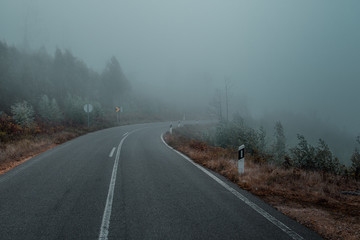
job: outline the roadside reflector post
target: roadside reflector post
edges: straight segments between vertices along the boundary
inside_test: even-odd
[[[172,124],[170,124],[170,134],[172,134]]]
[[[245,149],[245,145],[241,145],[238,150],[238,170],[239,174],[243,174],[244,172],[244,162],[245,160],[244,155]]]

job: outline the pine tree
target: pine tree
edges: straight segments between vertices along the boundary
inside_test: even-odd
[[[266,153],[266,131],[264,127],[262,125],[259,129],[258,134],[258,148],[261,154],[262,152],[262,154]]]
[[[334,157],[328,146],[323,139],[319,139],[319,143],[317,149],[316,147],[315,165],[315,169],[336,174],[338,173],[340,168],[340,164],[338,158]]]
[[[47,95],[43,95],[40,100],[38,106],[38,112],[40,116],[45,122],[52,123],[58,123],[61,119],[61,113],[58,105],[55,99],[54,98],[50,101]]]
[[[277,121],[274,128],[275,132],[274,134],[275,136],[275,142],[273,146],[273,148],[274,160],[276,164],[281,164],[284,162],[284,158],[286,153],[286,139],[284,134],[284,130],[282,125],[280,121]]]
[[[123,72],[117,59],[113,56],[107,64],[105,69],[102,74],[102,80],[103,84],[102,95],[103,103],[107,106],[112,108],[113,107],[120,104],[122,99],[121,98],[124,94],[130,90],[130,85],[126,77]]]
[[[352,155],[351,160],[352,164],[351,169],[352,174],[357,178],[360,178],[360,153],[358,148],[355,148],[354,153]],[[360,146],[360,134],[356,139],[357,142]]]

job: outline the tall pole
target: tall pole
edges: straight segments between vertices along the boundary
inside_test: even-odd
[[[226,97],[225,95],[226,107],[226,120],[228,123],[228,80],[225,76],[224,80],[225,78],[225,91]]]
[[[90,104],[85,104],[83,110],[84,108],[84,110],[87,114],[87,125],[89,129],[90,123],[89,116],[91,111],[93,110],[93,106]]]
[[[218,112],[217,112],[219,119],[219,121],[222,121],[223,120],[222,113],[222,96],[221,91],[222,90],[218,89],[217,88],[216,95],[217,93],[215,101],[216,107]]]
[[[89,104],[86,105],[87,111],[87,122],[88,124],[87,125],[89,129],[89,115],[90,113]]]

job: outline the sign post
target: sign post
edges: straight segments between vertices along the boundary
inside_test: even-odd
[[[94,107],[90,104],[85,104],[84,106],[84,110],[87,114],[87,118],[88,126],[89,128],[89,113],[92,112],[93,108]]]
[[[119,123],[119,113],[122,113],[123,111],[123,107],[121,106],[122,107],[117,107],[116,105],[115,110],[117,118],[117,123]]]
[[[244,155],[245,149],[245,145],[241,145],[238,150],[238,170],[239,174],[243,174],[244,172],[244,162],[245,160]]]

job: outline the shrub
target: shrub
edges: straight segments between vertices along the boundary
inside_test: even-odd
[[[306,169],[316,169],[314,160],[315,158],[315,148],[309,144],[303,135],[298,134],[297,137],[299,141],[298,145],[290,150],[291,156],[294,166]]]
[[[240,145],[244,144],[246,148],[246,152],[252,155],[257,162],[265,162],[268,155],[266,152],[266,133],[264,128],[262,127],[257,131],[252,128],[247,126],[241,116],[237,114],[234,116],[233,120],[229,122],[225,121],[220,122],[216,127],[215,138],[215,145],[217,145],[225,148],[228,147],[237,149]]]
[[[266,131],[264,127],[262,126],[261,126],[258,131],[257,136],[258,134],[258,141],[257,145],[260,152],[264,154],[265,153],[267,152],[267,148],[266,144],[267,146],[266,139]]]
[[[95,101],[91,102],[92,106],[93,104],[93,109],[92,113],[91,113],[93,117],[96,120],[94,121],[99,121],[104,118],[104,112],[102,107],[100,103]]]
[[[351,171],[352,175],[356,177],[356,178],[360,178],[360,154],[358,149],[357,150],[357,147],[352,155],[351,160],[352,164],[351,167]]]
[[[4,113],[0,115],[0,142],[8,142],[12,140],[13,140],[14,136],[21,136],[24,131],[24,129],[19,125],[15,123],[11,116],[9,116]]]
[[[286,154],[286,139],[284,134],[284,130],[282,125],[280,121],[277,121],[274,128],[275,132],[274,135],[275,139],[275,143],[273,145],[273,150],[274,160],[276,164],[280,165],[284,162],[284,158]]]
[[[335,174],[339,174],[341,169],[339,161],[332,153],[327,145],[324,140],[320,139],[317,148],[314,147],[308,143],[304,136],[298,135],[299,142],[297,146],[291,149],[290,150],[292,159],[294,166],[304,169],[311,170],[318,170]]]
[[[336,174],[338,174],[340,170],[340,164],[338,158],[334,157],[328,146],[323,139],[319,139],[318,147],[316,149],[316,154],[315,158],[316,168],[319,170]]]
[[[61,114],[59,107],[55,99],[53,98],[50,102],[50,100],[47,95],[43,95],[40,100],[38,106],[38,111],[41,118],[45,121],[49,123],[56,123],[60,121],[62,117]]]
[[[86,115],[83,109],[85,102],[81,97],[77,96],[73,96],[69,94],[65,100],[65,106],[64,110],[65,120],[71,125],[76,125],[83,124],[85,123]]]
[[[29,127],[33,124],[34,120],[34,111],[32,106],[25,101],[17,103],[11,106],[11,113],[13,114],[13,118],[17,124],[18,124],[23,127]]]
[[[257,139],[257,135],[255,131],[245,125],[244,120],[240,116],[236,115],[233,120],[229,122],[225,121],[220,122],[217,126],[215,136],[216,141],[216,145],[223,147],[237,147],[244,144],[249,152],[253,152],[256,148]]]
[[[351,171],[352,175],[356,177],[356,178],[360,178],[360,156],[359,149],[357,148],[355,148],[355,150],[353,154],[352,153],[351,162],[352,163],[350,171]],[[360,145],[360,136],[358,136],[356,140]]]

